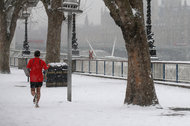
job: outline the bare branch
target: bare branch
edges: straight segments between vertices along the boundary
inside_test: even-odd
[[[12,2],[14,1],[10,0],[6,0],[4,4],[4,9],[6,10],[10,7],[8,6],[12,6]]]
[[[8,31],[7,34],[8,39],[10,39],[11,40],[14,35],[15,29],[16,27],[16,23],[18,19],[18,15],[24,4],[25,4],[26,0],[19,0],[11,4],[15,5],[14,6],[14,9],[12,14],[11,17],[10,21],[10,25],[9,29],[10,33]]]
[[[116,0],[104,0],[105,5],[109,8],[111,17],[114,19],[115,23],[119,26],[121,26],[121,21],[119,13],[119,8],[115,1]]]
[[[41,0],[45,8],[45,9],[48,16],[48,10],[49,12],[48,8],[49,4],[50,4],[50,0]]]
[[[63,15],[59,17],[62,17],[62,20],[66,20],[65,19],[64,13],[61,12],[57,9],[62,5],[60,0],[41,0],[45,8],[46,12],[48,16],[49,18],[49,16],[57,14],[61,15]]]

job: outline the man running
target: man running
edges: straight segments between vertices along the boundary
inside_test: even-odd
[[[30,59],[27,65],[27,67],[30,71],[30,84],[31,92],[32,96],[34,96],[33,102],[35,103],[35,107],[39,107],[38,102],[39,104],[40,97],[40,93],[41,87],[43,83],[43,78],[42,69],[47,70],[48,68],[45,62],[46,61],[44,61],[38,57],[40,57],[40,51],[38,50],[37,49],[34,53],[35,58]]]

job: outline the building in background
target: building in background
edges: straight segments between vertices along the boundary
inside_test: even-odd
[[[190,45],[190,35],[189,37],[190,31],[190,24],[189,26],[190,18],[190,6],[188,5],[186,0],[182,4],[182,0],[162,0],[160,5],[159,5],[156,3],[154,3],[152,11],[153,15],[152,17],[153,31],[155,34],[154,39],[155,37],[155,44],[158,46],[185,46]]]

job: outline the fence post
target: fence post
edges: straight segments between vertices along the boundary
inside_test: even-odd
[[[114,76],[114,61],[112,61],[112,76]]]
[[[96,60],[96,74],[98,74],[98,60]]]
[[[176,64],[176,81],[178,84],[178,64]]]
[[[90,58],[89,60],[89,74],[90,72]]]
[[[106,75],[106,61],[104,59],[104,75]]]
[[[81,68],[81,72],[83,72],[83,59],[81,65],[82,65]]]
[[[15,58],[14,56],[14,67],[16,67]]]
[[[123,62],[121,62],[121,77],[123,77]]]
[[[154,80],[154,74],[153,71],[154,73],[153,68],[153,63],[151,63],[151,70],[153,78]]]
[[[165,63],[163,63],[163,81],[165,81]]]
[[[151,70],[153,74],[153,63],[151,63]]]

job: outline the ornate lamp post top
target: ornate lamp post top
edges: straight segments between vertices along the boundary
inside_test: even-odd
[[[37,3],[38,5],[39,0],[27,0],[27,1],[24,5],[19,14],[19,19],[25,19],[29,17],[32,9],[32,7],[36,7]]]
[[[70,12],[81,13],[82,13],[82,9],[81,11],[79,7],[80,7],[80,1],[82,0],[61,0],[62,2],[62,7],[58,8],[60,11]]]

